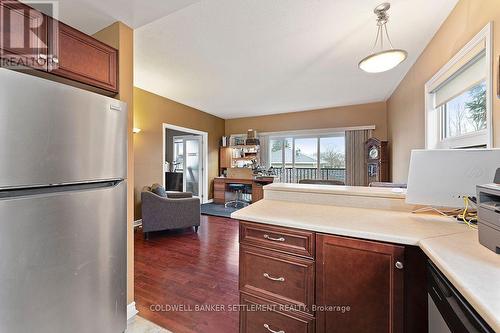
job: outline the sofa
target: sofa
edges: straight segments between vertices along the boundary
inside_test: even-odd
[[[163,187],[157,184],[153,184],[150,188],[149,186],[144,187],[141,193],[142,205],[142,228],[145,239],[149,239],[149,233],[157,231],[194,227],[197,233],[200,222],[200,202],[198,198],[193,198],[192,193],[188,192],[166,192]]]

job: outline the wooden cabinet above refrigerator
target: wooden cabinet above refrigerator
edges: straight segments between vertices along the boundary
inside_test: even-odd
[[[15,0],[0,0],[0,56],[2,60],[2,67],[12,67],[24,70],[28,73],[79,86],[84,85],[84,88],[96,88],[104,94],[112,95],[118,93],[118,51],[94,38]]]

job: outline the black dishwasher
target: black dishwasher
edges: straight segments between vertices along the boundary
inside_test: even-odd
[[[486,323],[472,307],[429,259],[427,267],[427,285],[428,292],[435,304],[445,322],[452,333],[484,333],[495,333],[493,329]]]

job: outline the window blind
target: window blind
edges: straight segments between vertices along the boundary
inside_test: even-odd
[[[434,95],[434,107],[436,108],[446,103],[455,97],[461,94],[486,79],[486,53],[483,48],[480,53],[476,54],[474,58],[470,59],[468,63],[462,63],[462,67],[456,70],[453,74],[449,73],[449,77],[431,91]]]

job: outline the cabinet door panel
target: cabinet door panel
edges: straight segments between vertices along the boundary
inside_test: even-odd
[[[225,147],[221,147],[220,150],[220,168],[231,168],[232,158],[232,148]]]
[[[403,331],[403,287],[404,275],[403,270],[395,267],[397,261],[403,263],[404,247],[396,245],[318,234],[316,246],[317,263],[316,270],[316,299],[318,307],[327,306],[339,306],[339,308],[324,308],[328,311],[317,311],[317,332],[356,333],[398,333]],[[348,305],[350,309],[346,311]]]
[[[48,26],[49,34],[49,65],[48,70],[53,74],[114,92],[118,92],[117,77],[117,71],[118,51],[111,47],[75,29],[55,20],[51,20]]]
[[[19,65],[42,70],[47,70],[47,21],[48,17],[24,4],[17,1],[9,0],[0,0],[0,57],[5,61],[9,61],[11,65]]]

